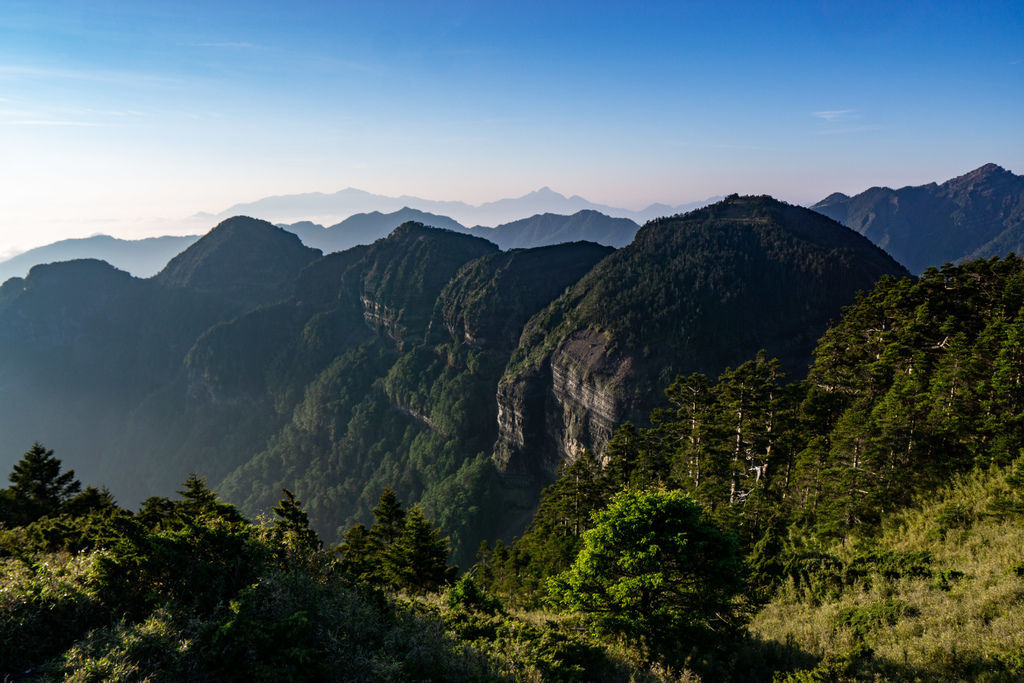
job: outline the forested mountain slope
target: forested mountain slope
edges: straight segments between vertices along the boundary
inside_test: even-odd
[[[885,278],[845,310],[842,319],[820,339],[808,378],[783,385],[778,362],[762,353],[713,379],[697,373],[675,378],[647,427],[622,426],[601,454],[586,452],[563,466],[524,535],[511,545],[482,546],[478,563],[458,580],[446,559],[448,542],[419,505],[408,507],[385,487],[365,524],[349,526],[338,547],[324,546],[310,527],[303,502],[285,490],[268,518],[250,521],[190,475],[176,497],[153,496],[133,512],[117,505],[106,490],[85,487],[38,443],[15,465],[0,499],[0,672],[28,680],[135,680],[141,677],[197,680],[306,679],[559,680],[914,681],[1019,681],[1024,673],[1024,570],[1020,556],[1024,515],[1024,391],[1024,260],[1012,258],[928,270],[919,280]],[[442,289],[423,343],[390,368],[380,402],[407,401],[410,413],[438,402],[416,404],[464,360],[463,375],[484,377],[485,356],[510,347],[499,326],[481,325],[487,310],[525,317],[495,282],[515,283],[535,307],[551,295],[531,288],[537,271],[556,263],[583,269],[606,251],[594,245],[566,245],[543,250],[486,253],[467,262]],[[296,289],[311,306],[339,300],[333,293],[317,298],[326,282],[359,287],[373,247],[315,262]],[[461,246],[410,225],[396,239],[439,239],[449,251]],[[420,375],[391,373],[404,362],[428,371],[421,386],[404,384]],[[94,282],[124,281],[126,276],[89,264]],[[475,482],[462,478],[442,495],[456,498]],[[366,338],[395,346],[398,341],[365,328]],[[295,443],[268,458],[285,462]]]
[[[546,490],[528,530],[512,545],[483,550],[476,575],[503,599],[528,607],[560,602],[602,629],[609,613],[621,617],[609,627],[614,634],[637,622],[619,600],[633,598],[639,611],[642,587],[649,587],[648,599],[672,601],[671,581],[686,581],[687,569],[657,567],[614,594],[599,583],[633,576],[630,566],[614,574],[615,556],[593,554],[597,538],[607,541],[607,529],[589,531],[628,497],[669,490],[697,503],[715,524],[732,535],[746,566],[742,604],[754,616],[750,632],[762,640],[730,645],[732,652],[709,669],[711,678],[731,677],[751,669],[749,646],[780,660],[756,664],[760,668],[807,669],[784,680],[1020,680],[1024,626],[1018,616],[1024,596],[1018,552],[1020,532],[1024,398],[1024,260],[1010,257],[927,270],[919,280],[885,278],[844,311],[841,321],[821,337],[808,378],[783,386],[778,362],[762,354],[711,379],[698,373],[678,377],[666,390],[667,406],[651,413],[649,428],[621,427],[598,457],[588,452],[562,467],[558,481]],[[650,542],[645,536],[620,543],[621,556],[640,558]],[[624,531],[632,520],[624,509],[616,520]],[[666,659],[680,656],[673,645],[661,651]],[[680,638],[696,638],[684,629]]]
[[[78,470],[108,484],[127,503],[168,488],[196,470],[249,513],[265,510],[286,486],[305,500],[315,527],[329,539],[367,516],[385,485],[424,507],[450,534],[462,564],[482,537],[509,536],[520,529],[560,459],[601,445],[618,421],[644,413],[674,373],[698,369],[716,373],[766,347],[784,355],[786,367],[801,375],[815,338],[857,290],[902,269],[864,239],[815,213],[762,198],[733,198],[705,210],[648,224],[622,251],[586,242],[503,252],[486,240],[408,222],[374,244],[322,256],[290,234],[264,222],[241,217],[225,221],[147,282],[112,273],[77,284],[74,273],[45,301],[16,280],[0,291],[0,326],[12,340],[31,339],[37,329],[58,343],[29,345],[4,368],[12,438],[34,440],[44,432],[54,447],[82,454]],[[55,415],[41,408],[48,392],[69,403]],[[119,290],[133,293],[135,309],[114,298]],[[74,315],[65,312],[63,297],[77,301]],[[75,321],[95,309],[88,330]],[[152,367],[144,359],[156,347]]]
[[[973,258],[984,258],[1024,252],[1024,178],[991,163],[943,183],[900,188],[874,187],[852,197],[836,192],[811,208],[863,234],[916,274],[928,267]]]
[[[801,377],[817,338],[859,290],[869,289],[880,276],[905,274],[905,270],[867,240],[816,213],[768,197],[733,197],[689,214],[648,222],[630,246],[617,251],[529,323],[498,388],[500,435],[495,457],[503,468],[513,471],[552,471],[562,459],[578,456],[585,449],[600,451],[616,426],[626,420],[642,420],[675,374],[697,371],[715,374],[752,356],[761,348],[782,359],[783,370]]]

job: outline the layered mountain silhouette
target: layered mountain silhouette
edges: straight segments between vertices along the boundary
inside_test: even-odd
[[[494,242],[503,249],[524,248],[584,240],[615,247],[621,247],[630,243],[640,226],[629,218],[615,218],[593,210],[582,210],[570,215],[548,213],[540,214],[490,228],[479,226],[472,228],[471,233]]]
[[[914,273],[922,273],[927,267],[974,258],[982,258],[1010,253],[1024,253],[1024,178],[991,163],[940,184],[933,183],[897,189],[874,187],[852,197],[836,192],[810,208],[857,231],[885,250]]]
[[[268,222],[242,217],[227,219],[169,263],[158,275],[143,281],[95,260],[40,266],[0,287],[0,446],[9,463],[36,439],[59,451],[87,483],[105,482],[126,505],[171,489],[194,470],[251,513],[267,509],[286,487],[302,499],[316,528],[329,539],[356,521],[367,521],[383,487],[392,486],[404,501],[421,501],[431,517],[452,534],[459,562],[467,561],[481,539],[518,533],[557,463],[587,447],[599,451],[613,423],[642,417],[676,373],[717,373],[767,347],[795,376],[805,372],[814,341],[840,308],[879,277],[907,272],[867,240],[819,214],[763,197],[733,197],[702,210],[649,223],[622,250],[587,242],[501,251],[496,244],[472,235],[405,222],[382,240],[323,255]]]
[[[582,210],[594,210],[610,216],[628,218],[639,223],[655,218],[698,208],[720,198],[715,198],[676,205],[653,204],[639,211],[593,203],[577,195],[567,197],[545,186],[520,197],[503,199],[478,205],[472,205],[465,202],[429,200],[407,195],[396,197],[374,194],[350,187],[332,194],[312,193],[267,197],[252,202],[237,204],[217,214],[203,215],[212,218],[221,218],[241,214],[260,216],[272,221],[288,223],[305,220],[332,222],[340,217],[375,211],[390,212],[406,208],[452,217],[464,225],[497,225],[520,219],[525,216],[548,213],[570,215]]]
[[[478,226],[468,228],[450,218],[405,207],[393,213],[373,212],[355,215],[335,225],[326,228],[308,221],[279,226],[298,235],[306,245],[320,249],[326,253],[347,249],[360,244],[368,244],[387,235],[400,224],[410,221],[484,238],[498,245],[501,249],[528,248],[577,241],[590,241],[610,246],[620,247],[630,243],[639,227],[632,219],[614,218],[593,210],[582,210],[572,215],[540,214],[492,227]]]
[[[12,277],[24,277],[33,266],[61,261],[84,259],[100,259],[137,277],[149,277],[161,270],[170,259],[199,239],[199,235],[179,236],[166,236],[135,240],[124,240],[105,235],[63,240],[26,251],[0,263],[0,283]]]
[[[571,215],[540,214],[494,227],[477,226],[469,228],[448,217],[404,207],[391,213],[372,212],[357,214],[328,227],[309,221],[277,225],[287,231],[296,234],[304,245],[328,253],[341,251],[385,237],[401,224],[411,221],[485,238],[504,249],[533,247],[583,240],[618,247],[629,243],[640,226],[631,220],[611,217],[592,210],[583,210]],[[199,239],[199,235],[158,237],[139,240],[124,240],[103,234],[86,238],[64,240],[26,251],[0,263],[0,283],[12,277],[24,277],[33,266],[57,262],[84,259],[102,260],[137,277],[147,278],[162,270],[172,258]]]

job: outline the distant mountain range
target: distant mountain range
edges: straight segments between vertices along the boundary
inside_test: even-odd
[[[656,203],[638,211],[594,203],[576,195],[567,197],[546,187],[519,197],[502,199],[475,206],[461,201],[439,201],[404,195],[397,197],[374,194],[351,187],[331,194],[311,193],[266,197],[252,202],[237,204],[216,214],[199,214],[209,219],[221,219],[236,215],[251,215],[277,223],[290,223],[306,220],[327,224],[344,217],[376,211],[388,212],[408,208],[451,217],[463,225],[497,225],[540,214],[550,213],[568,215],[584,210],[592,210],[614,217],[628,218],[640,224],[650,219],[682,213],[717,201],[720,197],[676,205]]]
[[[1010,253],[1024,254],[1024,178],[992,163],[945,182],[900,188],[874,187],[852,197],[837,192],[809,207],[861,233],[914,273],[921,273],[928,267],[975,258],[982,258]]]
[[[354,215],[329,228],[309,221],[278,225],[298,235],[307,246],[319,249],[326,253],[341,251],[360,244],[369,244],[390,234],[397,226],[410,221],[487,239],[504,250],[516,248],[531,248],[575,241],[589,241],[619,248],[630,243],[640,226],[629,218],[615,218],[593,210],[582,210],[570,215],[544,213],[493,227],[477,226],[468,228],[449,217],[404,207],[392,213],[373,212]]]
[[[67,239],[26,251],[0,263],[0,283],[12,277],[24,277],[34,265],[81,259],[99,259],[138,277],[149,277],[161,270],[169,260],[199,239],[200,235],[156,237],[138,240],[126,240],[104,235],[98,235],[86,238]]]
[[[404,207],[391,213],[371,212],[354,215],[328,227],[309,221],[278,225],[299,237],[306,246],[328,253],[343,251],[358,245],[367,245],[390,234],[397,226],[410,221],[487,239],[504,250],[515,248],[530,248],[574,241],[589,241],[613,247],[625,247],[633,238],[640,225],[629,219],[611,217],[593,210],[582,210],[572,215],[540,214],[494,227],[477,226],[469,228],[449,217]],[[159,271],[175,256],[198,240],[199,236],[168,236],[138,240],[125,240],[103,235],[65,240],[24,252],[0,264],[0,283],[11,277],[24,277],[34,265],[82,259],[100,259],[137,277],[150,277]]]

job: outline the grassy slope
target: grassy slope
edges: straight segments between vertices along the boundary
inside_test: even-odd
[[[872,546],[878,550],[907,554],[923,552],[931,553],[930,571],[924,576],[866,576],[825,599],[815,599],[811,589],[788,586],[755,617],[749,628],[756,637],[794,645],[826,660],[817,673],[845,671],[840,680],[880,675],[887,679],[950,680],[1020,680],[1024,673],[1024,523],[1024,497],[1021,486],[1024,463],[1023,458],[1009,467],[961,476],[940,493],[887,521],[882,536]],[[849,560],[856,551],[857,540],[830,549],[833,555]]]

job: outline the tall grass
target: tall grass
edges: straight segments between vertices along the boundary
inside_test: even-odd
[[[898,553],[929,553],[931,560],[924,576],[891,576],[878,571],[856,580],[839,594],[825,599],[805,586],[785,585],[773,601],[756,615],[749,626],[753,635],[765,640],[790,643],[826,660],[819,674],[840,660],[847,659],[841,679],[881,677],[898,680],[1024,680],[1024,490],[1021,486],[1024,464],[1020,460],[1007,467],[962,476],[930,499],[888,519],[879,538],[867,539],[850,538],[829,551],[846,562],[868,547]]]

